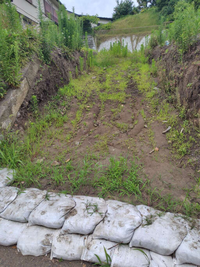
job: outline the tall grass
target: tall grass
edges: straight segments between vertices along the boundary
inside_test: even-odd
[[[110,49],[108,50],[104,49],[99,52],[95,60],[95,65],[102,67],[108,67],[113,65],[117,62],[117,58],[124,58],[128,56],[128,49],[127,45],[125,45],[119,41],[117,42],[112,43],[114,44],[110,44]]]
[[[41,9],[40,2],[38,0],[39,10],[40,30],[38,31],[33,27],[27,27],[23,29],[19,15],[14,5],[11,4],[10,0],[7,0],[0,4],[0,98],[4,96],[8,87],[13,86],[17,87],[19,85],[21,77],[20,71],[23,65],[29,60],[31,55],[35,52],[43,59],[45,63],[49,63],[51,59],[51,52],[55,47],[66,48],[66,47],[71,50],[76,50],[81,48],[82,44],[82,21],[73,14],[69,19],[64,6],[61,4],[58,12],[59,23],[59,27],[52,21],[45,18]]]
[[[160,26],[159,30],[152,32],[150,39],[149,37],[148,45],[150,49],[154,48],[158,45],[163,46],[167,40],[177,45],[180,53],[181,54],[185,53],[189,48],[189,47],[197,41],[200,30],[200,9],[196,10],[193,3],[191,4],[187,3],[183,0],[180,0],[175,8],[174,17],[175,18],[174,22],[169,25],[168,29],[164,29],[164,27]]]

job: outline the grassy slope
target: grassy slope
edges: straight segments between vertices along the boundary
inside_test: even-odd
[[[153,29],[157,28],[158,27],[153,27],[151,26],[159,25],[159,13],[155,12],[156,11],[152,9],[140,14],[127,16],[118,20],[117,20],[111,24],[111,29],[103,33],[110,35],[126,33],[127,34],[133,33],[138,34],[150,33]]]

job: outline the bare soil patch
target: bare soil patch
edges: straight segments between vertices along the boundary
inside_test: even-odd
[[[129,66],[119,65],[117,67],[94,71],[73,81],[70,86],[71,96],[67,95],[53,101],[60,116],[66,117],[65,121],[60,124],[56,121],[50,123],[43,133],[38,145],[31,157],[31,162],[36,165],[41,163],[41,167],[47,167],[54,172],[41,175],[37,182],[29,182],[27,186],[30,186],[57,192],[63,191],[67,193],[94,196],[100,196],[129,202],[135,204],[143,203],[157,208],[169,210],[174,206],[177,201],[185,201],[187,192],[190,192],[190,199],[196,203],[200,202],[194,190],[197,173],[187,164],[183,166],[182,162],[187,162],[188,158],[176,159],[170,145],[163,132],[166,128],[165,124],[158,121],[152,112],[151,105],[138,90],[137,86],[132,79],[128,78],[128,73]],[[102,171],[110,167],[111,159],[125,158],[128,167],[134,161],[138,169],[137,180],[141,179],[140,190],[140,198],[137,194],[117,189],[103,191],[103,177],[108,174]],[[26,186],[26,182],[23,177],[14,184],[22,187],[21,183]],[[182,206],[179,202],[176,207],[175,211],[182,211]],[[123,183],[126,179],[125,170],[122,174]],[[159,148],[151,154],[149,152],[156,148]],[[45,117],[46,110],[42,110]]]

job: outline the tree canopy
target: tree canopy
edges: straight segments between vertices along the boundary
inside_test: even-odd
[[[136,7],[135,9],[133,2],[130,0],[123,0],[125,1],[121,0],[122,1],[117,0],[117,5],[114,9],[113,18],[115,20],[120,18],[124,16],[134,14],[138,12],[137,9]]]

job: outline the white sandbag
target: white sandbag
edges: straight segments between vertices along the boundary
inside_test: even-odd
[[[87,236],[83,236],[79,235],[71,234],[62,235],[59,230],[54,233],[52,246],[51,253],[51,259],[56,258],[66,260],[81,260],[81,257],[85,243],[87,239]]]
[[[92,197],[80,196],[76,196],[72,198],[76,201],[76,206],[71,212],[67,214],[66,219],[61,232],[62,234],[73,233],[78,234],[82,234],[84,235],[93,233],[94,229],[99,222],[102,221],[105,216],[106,210],[107,212],[107,207],[106,203],[103,199]]]
[[[159,267],[159,265],[152,260],[150,260],[150,262],[149,267]]]
[[[7,207],[17,196],[18,189],[14,187],[2,187],[4,188],[0,188],[0,213],[4,211]]]
[[[30,188],[29,188],[20,193],[17,197],[0,215],[0,217],[10,220],[14,221],[23,222],[27,222],[30,214],[44,199],[46,194],[46,191],[42,191],[38,189]]]
[[[174,267],[198,267],[198,266],[190,264],[182,264],[178,265],[180,264],[175,264]]]
[[[174,262],[172,257],[170,256],[163,256],[156,253],[150,251],[150,255],[152,259],[150,266],[151,267],[155,266],[153,265],[160,267],[174,267]]]
[[[143,224],[136,230],[130,243],[130,247],[140,247],[145,248],[162,255],[168,256],[175,252],[175,251],[182,242],[187,234],[186,223],[181,217],[178,217],[171,213],[167,213],[162,216],[158,217],[157,215],[149,213],[148,217],[143,215]]]
[[[4,187],[9,184],[13,181],[13,175],[14,171],[12,170],[10,170],[6,168],[2,169],[0,171],[0,187]]]
[[[22,223],[10,221],[0,218],[0,245],[4,246],[8,246],[17,244],[17,242],[22,233],[27,226],[27,224],[26,223]]]
[[[51,250],[52,243],[53,237],[55,230],[49,229],[39,226],[30,226],[25,229],[19,238],[17,244],[17,249],[24,255],[28,255],[39,256],[48,254]]]
[[[82,257],[81,255],[81,260],[95,263],[99,263],[97,256],[100,258],[101,262],[107,263],[106,262],[106,253],[110,256],[111,260],[112,259],[114,251],[115,251],[117,243],[111,242],[109,241],[93,239],[93,236],[89,236],[87,240],[86,245],[83,250]],[[106,252],[105,251],[106,249]]]
[[[200,265],[200,219],[199,221],[198,219],[197,224],[192,230],[190,229],[188,230],[188,234],[183,241],[177,250],[175,255],[177,260],[178,265],[179,264],[188,263],[198,265]]]
[[[98,225],[97,226],[93,234],[94,238],[104,239],[115,242],[120,243],[129,243],[133,235],[135,229],[142,223],[142,219],[140,214],[135,206],[126,203],[113,200],[109,200],[107,201],[106,201],[108,208],[108,210],[105,219]]]
[[[135,248],[130,248],[127,246],[123,245],[119,245],[115,250],[113,255],[111,267],[148,267],[150,263],[150,254],[148,250]]]
[[[148,206],[144,205],[138,205],[136,206],[138,210],[141,214],[142,218],[146,219],[144,218],[151,216],[152,218],[154,217],[156,218],[163,214],[164,213],[160,211]]]
[[[50,228],[61,228],[63,225],[65,220],[65,216],[68,212],[74,208],[76,204],[74,200],[73,200],[71,196],[67,196],[63,194],[49,193],[48,194],[44,201],[42,201],[30,215],[28,221],[29,221],[29,225],[41,225]]]

